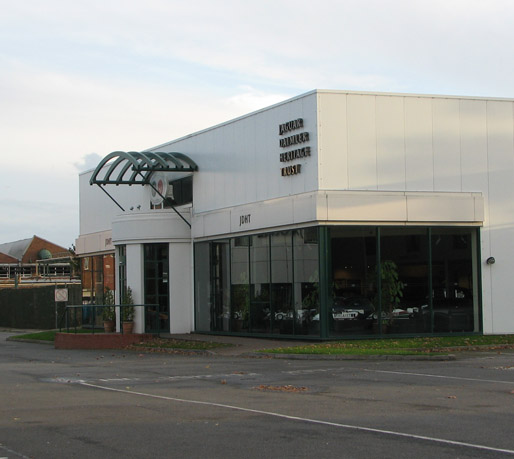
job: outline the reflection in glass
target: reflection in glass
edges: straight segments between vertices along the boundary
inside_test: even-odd
[[[473,256],[476,252],[476,231],[464,228],[437,228],[432,230],[432,305],[433,311],[427,311],[433,318],[433,332],[467,332],[478,331],[478,295],[473,266]]]
[[[231,240],[231,307],[232,311],[231,318],[231,331],[238,332],[249,331],[250,305],[249,278],[249,251],[250,237],[240,237]]]
[[[293,317],[293,272],[292,249],[292,235],[290,230],[278,233],[271,234],[271,309],[270,314],[272,333],[291,333],[292,325],[289,324]]]
[[[418,333],[430,331],[430,320],[426,313],[429,288],[429,262],[428,233],[427,228],[381,228],[381,251],[381,302],[383,330],[389,333]]]
[[[328,326],[328,337],[334,338],[388,333],[395,334],[478,332],[480,327],[477,248],[478,230],[473,228],[385,227],[341,226],[327,228],[327,243],[323,263],[328,269],[325,288],[327,305],[320,306],[320,240],[318,227],[240,237],[195,244],[195,298],[196,330],[202,331],[321,336],[321,321]],[[165,294],[163,290],[148,283],[147,291],[149,295]],[[152,277],[152,267],[148,266],[147,274]],[[158,270],[155,277],[165,277]]]
[[[270,282],[269,238],[268,234],[251,236],[251,243],[249,248],[250,258],[250,331],[256,333],[269,333],[271,330],[270,311],[269,306],[270,296],[269,292]]]
[[[214,241],[211,246],[211,261],[212,303],[213,309],[211,313],[212,319],[212,331],[230,331],[230,325],[230,260],[229,241]]]
[[[290,319],[291,328],[290,332],[299,335],[307,335],[311,334],[319,336],[320,332],[319,257],[319,242],[318,227],[298,230],[293,231],[294,287],[294,318]]]
[[[149,305],[152,304],[158,306],[147,306],[145,313],[145,329],[148,331],[169,331],[169,283],[168,274],[169,270],[168,253],[168,244],[144,244],[144,276],[145,280],[144,299],[145,304]]]
[[[377,326],[373,327],[377,322],[376,273],[376,232],[374,228],[349,227],[338,227],[329,229],[331,262],[331,303],[329,307],[329,332],[332,337],[347,334],[359,335],[379,332]]]
[[[211,331],[210,324],[211,293],[210,272],[210,265],[211,263],[209,249],[210,245],[209,242],[200,242],[195,244],[194,251],[195,285],[195,329],[198,331]]]

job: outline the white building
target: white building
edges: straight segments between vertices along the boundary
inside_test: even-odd
[[[112,153],[94,170],[80,175],[80,234],[76,246],[80,256],[116,251],[118,290],[129,284],[138,303],[161,305],[137,310],[136,331],[244,333],[270,336],[280,334],[325,338],[368,335],[376,333],[402,334],[445,333],[514,333],[514,318],[510,284],[514,261],[514,100],[317,90],[140,153]]]

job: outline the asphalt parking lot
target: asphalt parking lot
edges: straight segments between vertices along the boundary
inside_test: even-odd
[[[193,356],[117,351],[63,351],[46,345],[5,341],[9,333],[0,333],[0,457],[17,458],[139,458],[144,457],[167,458],[287,458],[291,457],[342,458],[477,458],[514,457],[514,353],[509,351],[462,354],[455,361],[291,360],[245,358],[240,355]]]

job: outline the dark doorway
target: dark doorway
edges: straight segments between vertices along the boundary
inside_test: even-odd
[[[145,331],[150,333],[169,332],[170,328],[169,307],[169,267],[168,244],[144,244],[144,280],[145,284],[144,297],[144,301],[147,305],[151,304],[156,306],[150,306],[146,308],[145,321]]]

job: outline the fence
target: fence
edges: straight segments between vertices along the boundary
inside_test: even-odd
[[[107,308],[115,308],[117,317],[124,317],[123,311],[135,308],[144,308],[144,318],[145,328],[151,330],[158,330],[158,315],[152,313],[158,308],[157,304],[112,305],[102,305],[90,304],[86,305],[80,304],[78,305],[67,305],[59,321],[59,327],[62,331],[64,327],[68,333],[71,330],[76,332],[80,329],[90,329],[93,335],[97,329],[103,331],[104,329],[103,311]],[[123,327],[119,327],[122,334],[123,332]]]
[[[56,329],[57,318],[61,316],[65,308],[65,303],[55,303],[55,286],[48,286],[0,289],[0,326],[9,328],[32,329]],[[81,301],[82,293],[80,284],[67,284],[68,294],[68,303],[77,303]],[[60,288],[64,287],[61,283]]]

